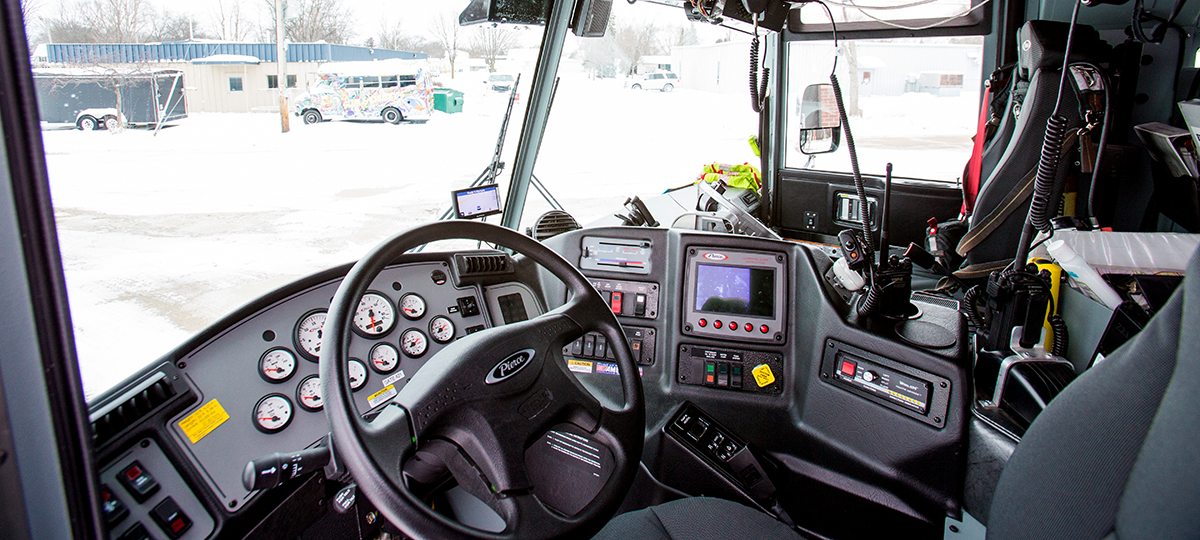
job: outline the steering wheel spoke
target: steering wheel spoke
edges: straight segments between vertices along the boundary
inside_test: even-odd
[[[400,486],[400,466],[404,458],[412,452],[415,442],[407,412],[401,407],[395,404],[389,404],[381,409],[377,415],[368,422],[363,420],[360,432],[362,446],[390,480]]]

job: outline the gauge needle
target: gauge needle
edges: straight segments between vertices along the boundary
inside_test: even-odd
[[[261,417],[258,419],[265,421],[277,421],[280,419],[277,417]]]
[[[373,316],[373,312],[369,312],[370,322],[370,327],[374,330],[377,326]]]
[[[318,399],[317,397],[313,396],[303,396],[303,399],[311,400],[315,400]]]

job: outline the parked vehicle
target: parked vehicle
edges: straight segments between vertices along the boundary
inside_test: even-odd
[[[679,78],[675,73],[668,71],[661,71],[640,75],[636,75],[632,78],[626,81],[625,86],[632,89],[637,90],[643,89],[648,90],[658,90],[664,92],[671,92],[679,83]]]
[[[312,124],[332,119],[381,119],[394,125],[406,120],[427,120],[433,110],[432,87],[428,77],[427,65],[424,60],[393,60],[371,62],[344,62],[323,64],[316,75],[317,80],[310,90],[296,98],[293,107],[293,114],[302,117],[305,124]]]
[[[507,92],[511,90],[516,81],[512,75],[506,74],[494,73],[487,76],[485,83],[489,88],[489,89],[496,92]]]
[[[81,130],[112,129],[120,125],[154,125],[187,117],[183,72],[175,70],[161,70],[150,72],[122,71],[106,68],[82,69],[36,69],[34,73],[41,121],[50,124],[73,124]]]

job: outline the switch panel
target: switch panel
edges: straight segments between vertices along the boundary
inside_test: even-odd
[[[606,280],[592,278],[591,283],[598,290],[609,305],[614,314],[619,316],[651,319],[655,319],[658,311],[659,295],[659,289],[658,284],[652,283],[625,281]]]
[[[100,471],[101,491],[101,509],[110,537],[119,540],[167,539],[200,540],[209,537],[215,529],[215,521],[153,438],[144,438],[113,459]],[[139,500],[135,494],[149,493]]]
[[[833,385],[922,422],[938,428],[944,427],[948,410],[951,382],[947,379],[877,355],[837,341],[830,339],[826,342],[825,353],[821,365],[822,381]]]
[[[666,433],[719,471],[753,499],[761,503],[769,500],[775,494],[775,487],[745,442],[707,415],[693,404],[685,402],[664,429]]]
[[[121,484],[125,487],[138,503],[144,502],[159,489],[159,485],[152,475],[144,469],[141,463],[135,460],[135,461],[122,470],[118,477]]]
[[[597,332],[592,332],[563,347],[563,355],[584,359],[615,360],[615,354],[606,338]],[[655,329],[651,328],[624,326],[623,329],[632,352],[638,364],[644,366],[653,364],[655,351]]]
[[[782,392],[784,370],[782,354],[691,345],[680,345],[678,352],[678,381],[683,384],[694,385],[745,392],[771,394],[778,394]]]

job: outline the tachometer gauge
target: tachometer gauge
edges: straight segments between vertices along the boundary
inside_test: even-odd
[[[402,335],[400,341],[401,348],[406,355],[415,358],[422,356],[426,351],[428,347],[428,340],[424,333],[416,329],[408,329]]]
[[[395,324],[395,310],[390,300],[381,293],[373,292],[367,292],[361,299],[353,318],[354,328],[363,337],[373,338],[383,336],[392,330]]]
[[[281,383],[288,380],[294,375],[296,366],[295,357],[287,348],[272,348],[262,355],[258,367],[260,376],[266,381],[270,383]]]
[[[316,362],[319,358],[323,328],[327,315],[326,311],[317,309],[306,313],[297,324],[294,335],[294,339],[299,353],[308,360]]]
[[[308,411],[317,411],[323,409],[323,401],[321,383],[318,375],[310,375],[301,380],[296,390],[297,403],[304,409]]]
[[[254,426],[261,432],[270,434],[279,432],[288,426],[292,418],[293,409],[291,401],[282,394],[275,393],[266,395],[256,403],[253,413]]]
[[[399,365],[400,361],[399,353],[395,347],[387,343],[379,343],[371,349],[369,357],[371,368],[378,372],[385,374],[391,372]]]
[[[439,343],[447,343],[454,339],[455,333],[455,327],[451,320],[444,316],[437,316],[431,320],[429,327],[430,337],[435,341]]]
[[[350,386],[352,391],[357,391],[364,387],[368,379],[369,375],[365,366],[362,361],[353,358],[348,361],[348,374]]]
[[[408,293],[401,297],[399,304],[402,314],[407,318],[411,320],[419,320],[426,313],[426,302],[421,296],[415,293]]]

